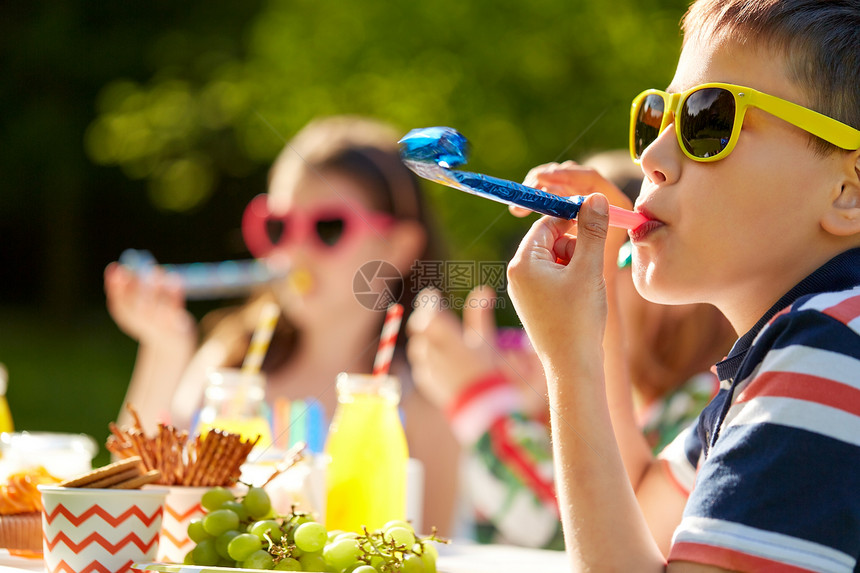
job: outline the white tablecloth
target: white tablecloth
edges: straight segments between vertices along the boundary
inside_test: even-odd
[[[498,545],[476,545],[463,542],[455,542],[450,545],[441,547],[438,568],[439,573],[531,573],[535,572],[548,573],[564,573],[568,571],[566,557],[563,552],[537,550]],[[20,573],[24,571],[33,571],[44,573],[46,570],[42,561],[37,559],[30,559],[11,556],[6,550],[0,550],[0,573]]]

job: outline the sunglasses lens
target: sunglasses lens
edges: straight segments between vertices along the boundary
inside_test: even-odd
[[[662,96],[655,94],[651,94],[644,97],[639,103],[634,130],[634,140],[633,142],[635,157],[639,158],[646,148],[658,137],[663,118],[665,105]]]
[[[281,240],[285,232],[285,225],[284,221],[277,219],[267,218],[264,224],[267,237],[272,245],[277,245]]]
[[[334,246],[340,239],[344,233],[345,225],[344,219],[340,218],[318,220],[314,227],[320,240],[327,246]]]
[[[695,157],[704,158],[714,157],[725,149],[731,138],[735,114],[735,102],[733,94],[724,88],[705,88],[694,92],[687,97],[682,106],[681,112],[680,127],[683,143],[688,152]]]

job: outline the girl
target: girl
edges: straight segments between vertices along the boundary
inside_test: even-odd
[[[370,373],[385,313],[354,292],[354,280],[359,269],[394,268],[403,279],[384,281],[394,297],[401,297],[407,309],[411,307],[412,275],[422,260],[433,260],[436,246],[417,181],[399,160],[396,131],[377,122],[353,117],[334,117],[309,123],[285,148],[271,169],[268,196],[255,198],[246,214],[246,239],[253,254],[290,271],[287,278],[264,289],[239,308],[216,311],[202,320],[206,335],[197,349],[196,325],[184,306],[181,289],[167,277],[158,275],[143,283],[117,264],[107,267],[105,283],[109,310],[121,329],[140,342],[139,356],[125,402],[133,405],[143,420],[169,419],[174,426],[189,428],[200,407],[208,371],[215,367],[240,367],[264,303],[275,300],[283,311],[262,367],[267,379],[266,398],[271,404],[279,398],[316,401],[330,420],[336,403],[335,377],[341,371]],[[451,521],[456,483],[458,447],[442,415],[414,390],[401,349],[393,359],[392,372],[400,378],[403,388],[402,407],[410,456],[422,461],[425,471],[424,529],[434,524],[444,534]],[[263,226],[280,226],[279,236],[273,240]]]

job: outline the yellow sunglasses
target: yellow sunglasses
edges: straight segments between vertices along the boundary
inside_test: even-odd
[[[860,148],[860,130],[807,108],[747,87],[722,83],[706,83],[675,94],[653,89],[644,91],[633,100],[631,112],[630,139],[630,151],[634,161],[638,163],[644,150],[658,137],[673,116],[678,142],[685,155],[694,161],[707,162],[720,160],[729,155],[737,143],[747,107],[753,106],[784,120],[842,149],[851,150]]]

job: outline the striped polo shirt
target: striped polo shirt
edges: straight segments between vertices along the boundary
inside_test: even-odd
[[[832,259],[783,296],[757,324],[735,344],[728,358],[716,365],[722,388],[714,399],[702,412],[694,426],[680,436],[661,453],[679,484],[692,489],[680,526],[676,529],[669,560],[685,560],[744,571],[821,571],[860,572],[860,335],[860,249],[852,249]]]

